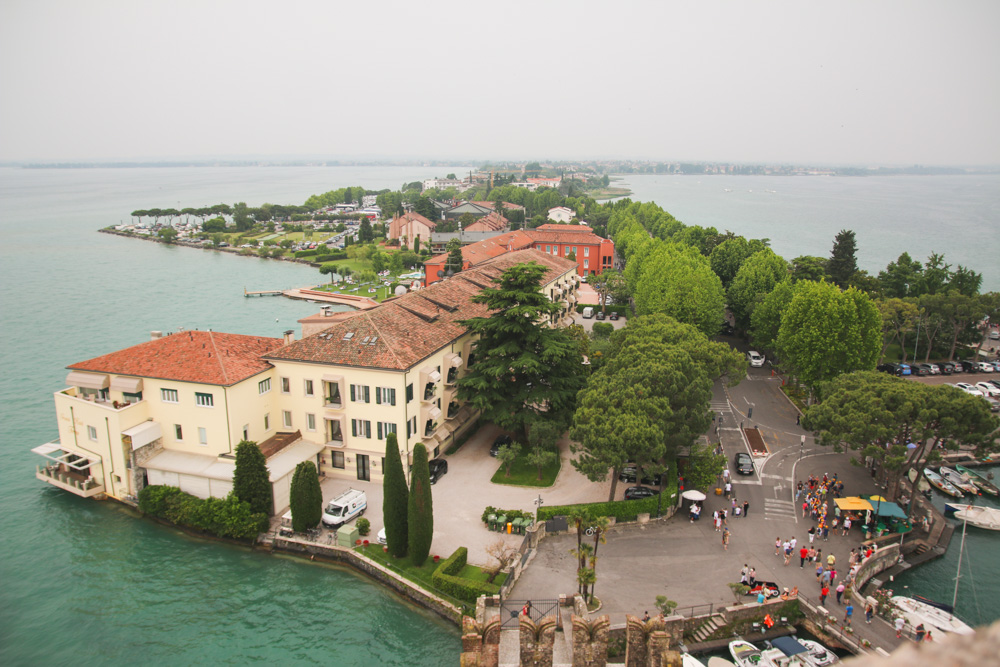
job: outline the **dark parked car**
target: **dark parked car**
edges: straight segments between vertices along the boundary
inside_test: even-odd
[[[956,372],[974,373],[979,372],[975,361],[968,360],[958,362],[960,368]]]
[[[750,455],[744,452],[741,452],[735,455],[735,469],[738,474],[751,475],[754,473],[754,467],[752,459]]]
[[[446,461],[442,459],[434,459],[429,462],[430,484],[435,484],[448,470],[448,465]]]
[[[656,491],[653,489],[641,486],[634,486],[626,489],[624,496],[625,500],[634,500],[652,497],[656,495]]]
[[[902,375],[902,370],[897,364],[893,363],[886,363],[878,366],[877,369],[879,371],[891,374],[891,375],[900,376]]]
[[[930,364],[920,363],[922,364],[915,364],[911,366],[915,375],[922,376],[932,375],[932,370]]]
[[[496,457],[501,446],[502,447],[511,444],[513,441],[510,435],[499,435],[494,441],[490,449],[490,456]]]
[[[629,483],[636,483],[636,466],[630,465],[622,469],[618,477],[619,481]],[[648,472],[644,471],[644,475],[641,483],[653,486],[660,486],[662,475],[658,474],[651,477]]]
[[[619,319],[619,315],[617,311],[612,311],[609,316],[609,319],[613,321],[617,321]]]
[[[602,311],[597,311],[595,314],[595,319],[598,320],[604,320],[605,318],[605,313]]]
[[[956,372],[956,365],[952,362],[944,362],[937,364],[939,367],[942,374],[949,375]]]
[[[732,325],[727,321],[722,323],[720,330],[720,335],[734,335],[734,329]]]

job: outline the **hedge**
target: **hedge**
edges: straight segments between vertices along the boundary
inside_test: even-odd
[[[465,567],[467,560],[467,547],[460,547],[447,559],[441,562],[432,575],[432,582],[438,590],[466,602],[475,603],[479,596],[484,595],[490,596],[499,593],[500,585],[463,578],[456,575]]]
[[[306,250],[301,250],[294,253],[294,258],[301,258],[310,256],[318,254],[316,249],[308,249]]]
[[[521,510],[507,510],[496,508],[492,506],[487,506],[482,513],[481,519],[483,523],[487,523],[489,515],[493,514],[499,517],[499,516],[503,515],[507,517],[508,521],[518,518],[526,518],[534,520],[534,513]]]
[[[316,257],[313,261],[317,263],[321,263],[333,261],[343,260],[347,259],[347,255],[346,251],[336,251],[338,252],[317,253]]]
[[[634,521],[640,513],[648,513],[654,516],[657,510],[657,495],[647,498],[636,500],[627,500],[559,506],[544,506],[539,509],[538,515],[539,521],[548,520],[556,516],[569,516],[576,511],[585,511],[594,516],[600,516],[615,517],[617,521]],[[662,492],[661,511],[670,507],[676,500],[671,496],[677,492],[676,480]]]
[[[630,314],[630,306],[626,304],[605,305],[605,311],[608,315],[612,312],[616,312],[621,316],[628,317]],[[576,313],[582,313],[585,307],[590,307],[594,309],[595,314],[601,310],[601,306],[598,304],[582,304],[578,303],[576,307]]]
[[[251,538],[268,529],[269,523],[266,513],[252,513],[249,503],[241,501],[231,492],[225,499],[213,498],[201,499],[170,486],[151,485],[146,487],[139,492],[139,509],[143,512],[166,520],[172,523],[208,532],[222,537],[241,538]]]

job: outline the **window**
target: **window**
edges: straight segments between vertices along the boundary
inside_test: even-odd
[[[314,396],[313,381],[311,380],[304,380],[304,392],[305,396],[310,397]]]
[[[371,424],[369,420],[352,419],[352,436],[356,437],[371,438]]]
[[[212,394],[196,392],[195,394],[196,404],[203,407],[214,407],[214,399]]]
[[[269,414],[265,414],[263,419],[264,421],[264,431],[268,431],[270,427],[269,424]]]
[[[417,417],[414,415],[408,423],[408,427],[407,431],[408,437],[417,433]]]
[[[242,429],[243,436],[243,440],[249,440],[249,424],[245,424]]]
[[[413,384],[411,383],[406,386],[406,401],[409,402],[413,400],[414,396]]]
[[[123,393],[124,401],[129,404],[138,402],[142,400],[142,392],[135,393],[125,392]]]
[[[315,414],[306,414],[306,423],[308,431],[316,431],[316,425]]]
[[[199,445],[207,445],[207,429],[204,427],[198,427],[199,441]]]
[[[395,423],[377,422],[377,438],[381,440],[387,437],[391,433],[395,433],[397,432]]]
[[[179,403],[178,391],[174,389],[161,388],[161,401],[169,403]]]
[[[181,425],[175,423],[174,427],[175,431],[175,438],[178,442],[183,440],[183,434]]]
[[[344,452],[334,451],[331,454],[331,466],[334,468],[345,469],[345,463]]]
[[[572,248],[572,252],[575,256],[577,253],[577,248],[578,247],[574,246]]]
[[[87,430],[88,438],[92,441],[96,442],[98,438],[96,428],[92,426],[87,426]]]
[[[585,259],[584,262],[584,269],[589,268],[589,260]]]
[[[281,389],[281,393],[286,394],[290,394],[290,379],[286,377],[280,377]]]
[[[551,247],[550,245],[546,245],[546,253],[551,254]]]
[[[385,404],[395,406],[396,404],[395,388],[376,387],[376,404]]]
[[[282,411],[283,424],[285,428],[292,428],[292,415],[290,411]]]
[[[350,385],[350,400],[353,402],[357,402],[370,403],[369,387],[365,385]]]
[[[590,246],[584,248],[584,257],[589,257]]]
[[[269,392],[271,388],[271,383],[270,378],[266,378],[268,379],[263,380],[258,383],[259,390],[259,394],[263,394]]]

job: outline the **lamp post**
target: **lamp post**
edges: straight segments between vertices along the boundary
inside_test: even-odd
[[[535,524],[539,523],[538,522],[538,513],[539,509],[544,502],[540,494],[539,494],[537,498],[534,502],[535,506]]]

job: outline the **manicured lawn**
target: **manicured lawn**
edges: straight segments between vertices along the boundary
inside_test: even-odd
[[[491,480],[493,483],[520,486],[545,487],[552,486],[561,467],[561,460],[557,458],[555,462],[542,469],[542,479],[538,480],[537,466],[529,465],[523,457],[515,460],[511,467],[511,473],[508,478],[505,474],[505,466],[501,465]]]
[[[476,566],[467,564],[458,575],[463,578],[485,582],[488,580],[488,573],[481,568]],[[507,573],[501,572],[496,577],[492,583],[496,585],[502,585],[507,577]]]

